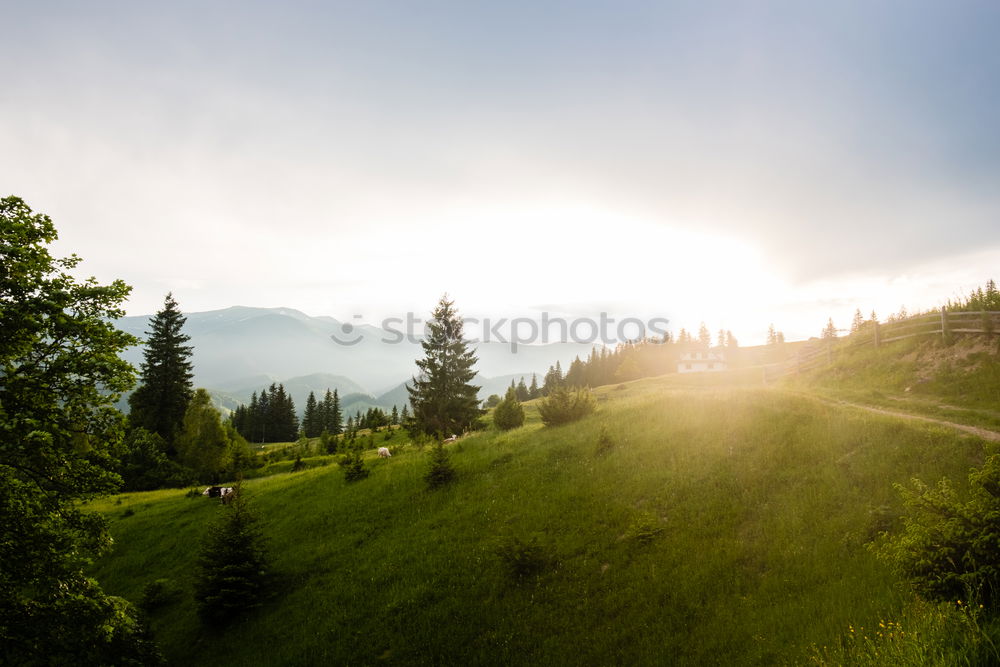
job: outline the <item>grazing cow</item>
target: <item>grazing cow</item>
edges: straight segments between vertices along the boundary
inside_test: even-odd
[[[446,444],[451,443],[457,441],[458,437],[457,435],[453,434],[451,436],[443,441],[445,445]]]
[[[221,503],[227,505],[236,497],[235,489],[231,487],[223,487],[221,490],[220,497]]]
[[[222,487],[215,486],[211,486],[206,488],[202,495],[210,497],[220,497],[222,494]]]
[[[379,458],[388,458],[392,456],[388,448],[384,447],[379,447],[377,453]]]

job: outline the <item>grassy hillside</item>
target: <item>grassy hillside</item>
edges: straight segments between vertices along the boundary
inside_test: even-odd
[[[459,479],[442,490],[428,492],[422,480],[428,454],[409,446],[391,460],[371,460],[372,475],[349,486],[337,465],[247,481],[247,489],[265,518],[274,568],[273,593],[265,605],[223,632],[201,628],[190,595],[193,561],[206,524],[219,509],[217,503],[173,489],[109,499],[94,506],[111,517],[116,549],[94,572],[108,591],[138,601],[147,582],[166,577],[181,594],[151,614],[152,629],[172,664],[191,664],[208,656],[243,665],[382,664],[801,664],[812,647],[835,643],[849,625],[870,625],[899,614],[906,596],[864,544],[893,521],[900,507],[892,485],[915,476],[960,478],[985,455],[982,441],[946,430],[833,406],[785,390],[721,385],[727,379],[664,377],[601,389],[598,412],[580,423],[544,429],[529,403],[527,426],[505,434],[487,431],[449,446]]]
[[[956,336],[951,343],[945,344],[936,336],[909,339],[884,345],[877,349],[869,345],[853,346],[847,340],[834,347],[833,363],[795,379],[792,383],[839,397],[889,408],[914,412],[943,419],[1000,430],[1000,350],[997,339],[978,335]]]

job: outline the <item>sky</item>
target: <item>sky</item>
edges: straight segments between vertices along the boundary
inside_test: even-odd
[[[128,314],[155,312],[169,290],[189,313],[237,305],[296,308],[310,314],[372,323],[410,311],[425,315],[446,291],[463,314],[480,317],[595,316],[668,317],[672,328],[729,328],[743,344],[760,343],[771,322],[791,340],[817,335],[829,317],[846,328],[856,307],[879,315],[937,307],[1000,274],[1000,48],[1000,2],[775,2],[328,2],[14,3],[0,0],[5,29],[0,54],[0,195],[15,194],[52,217],[60,233],[57,252],[83,256],[82,271],[105,281],[121,278],[133,286]]]

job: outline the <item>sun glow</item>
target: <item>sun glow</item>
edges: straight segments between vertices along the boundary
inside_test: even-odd
[[[445,288],[460,301],[479,309],[492,309],[502,315],[531,315],[525,308],[574,315],[606,310],[622,316],[670,318],[673,328],[696,327],[701,320],[730,328],[745,320],[779,284],[754,246],[743,240],[701,232],[692,224],[673,225],[591,208],[552,205],[513,209],[461,210],[399,229],[389,262],[410,264],[407,290],[418,304]],[[436,251],[433,257],[406,257],[407,249],[425,244],[428,229],[434,229]]]

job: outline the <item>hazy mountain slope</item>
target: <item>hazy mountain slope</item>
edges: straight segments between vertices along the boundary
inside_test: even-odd
[[[323,373],[349,378],[366,392],[395,387],[416,372],[415,360],[424,355],[419,343],[406,340],[395,342],[399,336],[370,325],[352,326],[347,334],[340,322],[330,317],[312,317],[290,308],[257,308],[237,306],[220,310],[188,314],[184,331],[191,337],[196,385],[236,394],[248,387],[268,384],[276,378],[290,378]],[[534,371],[541,375],[558,360],[566,367],[575,355],[588,355],[591,345],[568,343],[518,347],[515,354],[506,343],[476,344],[479,361],[477,368],[484,377],[495,377],[517,372]],[[117,322],[119,327],[142,338],[148,328],[149,316],[123,318]],[[125,358],[138,366],[142,359],[141,347],[126,350]],[[263,382],[244,382],[245,378],[261,378]],[[336,342],[330,335],[335,335],[342,343]]]

